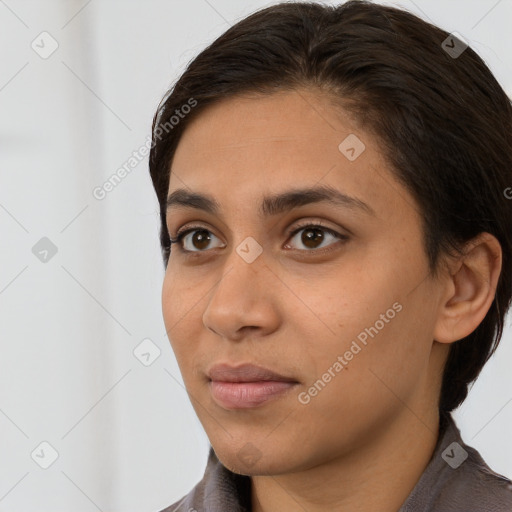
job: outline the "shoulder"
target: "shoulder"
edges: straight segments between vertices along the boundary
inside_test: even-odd
[[[212,457],[212,451],[211,449],[209,456],[204,475],[202,479],[196,484],[188,494],[159,512],[199,512],[195,509],[203,505],[205,496],[205,488],[211,485],[213,479],[218,476],[218,469],[219,471],[218,461]]]
[[[247,512],[250,508],[250,477],[235,474],[224,467],[217,457],[211,446],[204,476],[188,494],[160,512],[200,512],[206,510],[213,512]]]
[[[512,481],[490,469],[477,450],[461,442],[460,447],[467,453],[467,459],[457,468],[448,467],[445,473],[444,485],[440,489],[438,499],[440,503],[450,506],[455,510],[469,510],[491,512],[512,512]],[[450,455],[449,450],[444,457]]]
[[[168,507],[159,512],[196,512],[193,507],[188,506],[185,502],[189,502],[192,498],[191,495],[193,491],[187,495],[176,502],[172,504]]]
[[[421,478],[399,512],[432,512],[436,511],[449,512],[512,512],[512,481],[490,469],[477,450],[465,444],[453,419],[450,415],[446,420],[447,425],[439,439],[431,459]]]
[[[451,506],[455,510],[468,510],[498,512],[512,512],[512,482],[506,478],[492,471],[485,463],[476,450],[466,445],[465,449],[468,453],[468,458],[462,466],[447,476],[438,496],[438,502]]]

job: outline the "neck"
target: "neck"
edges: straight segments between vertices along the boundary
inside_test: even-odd
[[[252,512],[270,512],[276,510],[287,512],[302,510],[313,512],[329,510],[335,512],[396,512],[406,500],[428,464],[435,448],[439,430],[439,416],[436,410],[418,416],[409,409],[405,407],[399,416],[393,419],[392,423],[370,439],[359,449],[332,459],[325,463],[300,472],[274,476],[251,476],[252,504]]]

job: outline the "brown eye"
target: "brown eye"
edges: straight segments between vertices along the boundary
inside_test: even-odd
[[[318,228],[308,228],[304,229],[301,237],[301,242],[306,246],[313,249],[317,248],[317,244],[321,244],[324,239],[323,230]]]
[[[178,243],[181,248],[184,252],[202,252],[210,247],[208,246],[212,240],[212,236],[216,238],[210,231],[204,228],[190,228],[178,234],[174,240],[171,240],[171,244]],[[188,247],[185,246],[188,242]]]
[[[191,242],[194,248],[201,250],[206,249],[211,241],[211,237],[208,234],[208,230],[197,230],[192,233]]]
[[[322,247],[320,246],[324,241],[329,240],[329,237],[340,240],[347,240],[348,237],[324,226],[308,224],[309,225],[302,226],[292,232],[292,240],[297,238],[301,232],[299,243],[311,250],[319,249],[333,244],[327,244]],[[289,247],[288,243],[287,247]]]

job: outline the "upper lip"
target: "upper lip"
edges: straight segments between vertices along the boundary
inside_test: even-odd
[[[252,364],[244,364],[236,366],[232,366],[228,364],[217,364],[211,367],[207,375],[212,381],[233,382],[246,382],[269,381],[275,381],[298,382],[294,379],[283,375],[264,367]]]

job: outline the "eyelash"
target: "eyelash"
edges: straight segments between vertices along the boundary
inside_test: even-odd
[[[188,228],[178,233],[174,239],[171,238],[169,244],[169,250],[173,244],[178,244],[179,250],[184,253],[191,254],[200,254],[209,250],[199,251],[191,251],[183,248],[182,241],[185,236],[192,232],[202,230],[211,233],[211,231],[202,226],[193,225]],[[347,235],[343,235],[324,225],[320,222],[314,223],[309,222],[297,226],[287,234],[288,238],[294,237],[299,232],[307,228],[319,228],[326,232],[343,241],[349,240]],[[300,250],[303,252],[321,252],[329,249],[330,246],[321,249],[305,250]]]

